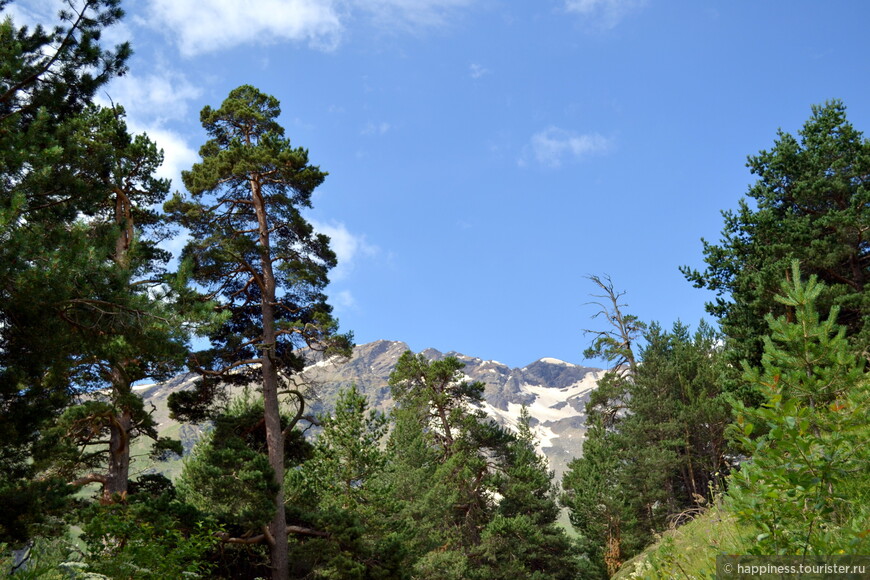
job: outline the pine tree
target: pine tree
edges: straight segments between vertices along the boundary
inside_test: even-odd
[[[493,495],[496,472],[503,466],[510,435],[491,421],[474,405],[483,400],[483,383],[466,381],[460,370],[465,366],[454,357],[431,361],[407,351],[401,356],[389,380],[397,406],[396,425],[391,438],[391,452],[394,459],[395,487],[401,505],[399,518],[407,528],[407,539],[417,574],[424,577],[465,578],[471,573],[470,554],[480,542],[482,530],[493,514],[495,506]]]
[[[870,141],[848,121],[844,104],[835,100],[812,108],[812,115],[796,136],[780,131],[772,148],[749,157],[747,166],[759,179],[748,191],[748,199],[741,200],[738,210],[723,212],[724,223],[721,240],[718,244],[702,241],[707,269],[699,271],[684,267],[680,269],[695,286],[715,291],[717,298],[707,305],[708,311],[719,319],[736,361],[747,359],[753,364],[759,363],[767,328],[765,314],[783,315],[787,310],[774,300],[781,279],[790,275],[791,260],[798,259],[805,273],[817,275],[826,285],[816,304],[824,314],[833,304],[838,306],[838,322],[847,328],[847,334],[860,349],[870,343],[870,294],[867,289],[870,275],[870,181]]]
[[[531,428],[531,418],[527,408],[523,406],[514,441],[509,444],[506,464],[496,484],[500,497],[494,516],[481,533],[481,542],[474,556],[479,578],[574,579],[579,571],[571,543],[563,528],[557,524],[559,513],[557,488],[553,481],[553,472],[549,471],[546,459],[537,452],[535,437]]]
[[[103,190],[105,198],[93,207],[85,223],[92,243],[104,253],[104,259],[94,258],[102,267],[101,276],[91,275],[92,295],[63,310],[63,317],[83,338],[71,378],[79,391],[88,395],[85,401],[68,409],[50,432],[56,437],[49,445],[67,449],[68,460],[55,464],[54,469],[67,472],[77,486],[99,481],[103,488],[103,503],[128,493],[130,446],[135,437],[144,434],[155,441],[155,456],[167,450],[181,451],[180,443],[158,438],[155,424],[132,385],[142,380],[164,380],[179,370],[187,352],[187,333],[196,320],[205,321],[202,302],[193,300],[182,276],[168,275],[163,268],[171,256],[157,246],[169,233],[153,206],[166,198],[170,182],[153,177],[164,157],[146,135],[132,136],[128,133],[122,107],[107,108],[90,107],[76,120],[80,174],[88,174],[95,188]]]
[[[352,511],[362,510],[373,504],[371,495],[377,492],[371,488],[385,467],[386,459],[384,451],[379,446],[387,431],[387,417],[382,413],[369,409],[366,399],[354,386],[340,391],[333,413],[321,419],[321,432],[317,439],[313,457],[305,464],[311,489],[319,499],[318,503],[322,507]]]
[[[580,534],[580,545],[596,575],[613,575],[626,559],[641,551],[681,513],[696,511],[710,499],[713,490],[727,473],[726,450],[724,431],[729,421],[729,409],[723,394],[723,377],[727,372],[718,335],[703,321],[694,335],[679,321],[666,333],[656,322],[648,326],[625,314],[611,283],[592,278],[605,292],[606,303],[600,306],[612,328],[596,332],[596,341],[588,352],[617,362],[620,366],[606,373],[587,405],[587,430],[582,456],[572,461],[562,483],[565,493],[561,501],[570,511],[571,522]]]
[[[613,365],[599,381],[586,406],[587,424],[582,456],[571,461],[561,486],[566,490],[561,502],[568,508],[572,524],[580,534],[582,548],[589,563],[590,573],[612,575],[624,561],[623,531],[627,524],[626,497],[622,488],[624,464],[621,460],[621,450],[618,431],[619,425],[626,415],[633,381],[638,369],[638,362],[635,351],[647,325],[624,310],[626,305],[620,302],[625,292],[616,291],[610,277],[589,276],[590,280],[604,293],[592,296],[599,300],[592,303],[601,308],[593,317],[603,317],[608,322],[604,330],[586,330],[596,338],[584,352],[586,358],[600,357]]]
[[[326,532],[322,537],[311,536],[301,539],[292,552],[296,576],[308,574],[320,577],[399,578],[408,577],[409,569],[404,565],[405,551],[392,524],[396,505],[389,479],[385,477],[388,455],[382,446],[388,427],[386,414],[369,409],[366,399],[354,386],[341,390],[333,412],[321,418],[321,431],[316,441],[312,455],[300,468],[288,473],[286,484],[291,505],[295,508],[289,518]]]
[[[186,460],[177,488],[186,501],[200,510],[216,518],[224,526],[227,533],[240,538],[258,537],[264,539],[264,528],[272,518],[275,510],[274,497],[277,491],[273,470],[265,453],[265,432],[263,422],[263,403],[247,391],[230,402],[222,413],[215,417],[212,430],[196,445],[192,454]]]
[[[212,349],[197,354],[189,364],[202,375],[197,391],[177,395],[171,403],[177,416],[195,420],[203,417],[221,384],[257,382],[263,395],[268,454],[277,489],[274,499],[275,511],[268,535],[274,579],[288,578],[288,544],[283,487],[285,442],[304,413],[304,395],[292,382],[292,376],[305,366],[300,347],[348,349],[349,337],[339,337],[323,291],[328,282],[327,273],[337,263],[326,236],[315,233],[300,211],[311,206],[311,195],[327,175],[309,163],[307,150],[292,147],[277,119],[281,112],[278,100],[248,85],[232,90],[219,109],[204,107],[200,118],[210,138],[200,150],[202,161],[181,175],[191,197],[176,196],[165,206],[177,222],[190,230],[191,238],[182,255],[193,262],[193,279],[207,289],[229,318],[220,328],[210,334]],[[297,411],[287,425],[281,423],[281,394],[288,394],[295,402]]]
[[[578,546],[583,560],[583,570],[588,577],[608,578],[614,574],[623,563],[623,529],[627,519],[626,498],[622,486],[620,449],[617,444],[615,434],[604,426],[604,419],[597,415],[588,416],[582,456],[572,460],[562,480],[563,495],[560,502],[569,510],[570,522],[578,534]]]
[[[858,476],[857,486],[864,491],[850,496],[857,475],[870,471],[870,456],[864,443],[870,430],[866,411],[870,402],[870,385],[864,372],[865,361],[855,355],[846,337],[846,328],[838,324],[838,308],[832,307],[826,320],[819,319],[817,301],[824,293],[824,286],[813,274],[805,282],[796,261],[776,300],[790,312],[785,316],[767,315],[771,335],[765,339],[761,368],[746,363],[744,378],[759,390],[765,402],[757,409],[736,401],[737,419],[735,434],[752,458],[731,478],[730,505],[740,519],[755,526],[758,534],[753,549],[758,554],[804,554],[861,553],[867,546],[866,522],[855,521],[863,506],[851,498],[867,494],[866,478]],[[753,439],[755,431],[763,434]]]
[[[18,27],[4,11],[0,16],[0,150],[0,298],[0,438],[5,443],[0,450],[0,499],[4,506],[0,537],[17,539],[28,535],[26,523],[51,513],[58,493],[66,493],[66,482],[45,474],[37,479],[33,471],[40,465],[30,460],[42,424],[51,424],[70,401],[71,370],[87,345],[65,314],[95,297],[91,280],[102,280],[106,254],[93,241],[91,229],[79,219],[105,199],[105,193],[81,168],[76,123],[98,89],[111,79],[125,72],[130,49],[126,43],[109,50],[100,47],[100,34],[123,16],[118,0],[89,0],[69,3],[54,27]]]
[[[727,371],[717,333],[702,321],[694,335],[681,323],[677,321],[668,333],[653,323],[645,334],[645,345],[640,351],[641,362],[630,389],[630,401],[626,416],[619,424],[618,440],[623,462],[623,486],[632,524],[625,529],[630,554],[640,550],[653,539],[653,534],[662,532],[682,513],[695,513],[710,500],[727,472],[725,429],[730,420],[730,412],[723,391],[723,376]]]
[[[626,305],[619,302],[626,292],[615,290],[612,280],[607,276],[603,278],[592,274],[588,277],[604,294],[591,295],[598,300],[591,303],[601,308],[592,318],[604,317],[608,322],[604,330],[585,330],[584,332],[595,337],[592,343],[583,353],[585,358],[601,358],[610,364],[610,369],[600,381],[588,404],[588,411],[601,415],[606,426],[610,427],[618,421],[620,412],[624,408],[626,392],[637,369],[637,359],[635,352],[638,342],[646,328],[646,324],[633,315],[623,311]]]

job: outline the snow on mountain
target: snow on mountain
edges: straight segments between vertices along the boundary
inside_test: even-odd
[[[603,371],[573,364],[553,358],[543,358],[519,369],[491,360],[484,360],[456,352],[442,353],[434,349],[426,349],[423,354],[433,360],[453,356],[465,364],[463,372],[470,381],[481,381],[485,385],[483,410],[500,424],[515,428],[523,405],[528,408],[532,421],[532,428],[539,442],[539,450],[548,458],[550,466],[561,477],[571,459],[580,455],[585,431],[585,405]],[[331,412],[340,389],[355,384],[367,397],[371,407],[386,411],[394,405],[387,379],[399,358],[409,347],[403,342],[383,340],[355,346],[351,358],[333,357],[326,359],[311,355],[312,363],[301,373],[307,387],[306,411],[315,414]],[[205,425],[179,425],[168,415],[167,398],[172,392],[191,388],[197,377],[187,373],[163,383],[140,385],[135,388],[148,405],[153,405],[155,419],[162,433],[180,437],[187,453],[201,436]]]
[[[543,358],[521,369],[511,368],[496,361],[482,359],[455,352],[443,353],[434,349],[426,349],[421,354],[435,361],[452,355],[466,365],[463,371],[469,380],[482,382],[485,386],[483,410],[501,424],[515,428],[523,404],[528,408],[541,451],[548,457],[551,468],[561,475],[572,458],[580,455],[585,428],[585,405],[603,371],[574,364],[552,358]],[[319,400],[312,405],[315,410],[328,411],[340,388],[354,384],[367,395],[371,406],[385,410],[393,405],[387,380],[397,360],[408,348],[405,343],[384,340],[356,346],[351,359],[319,361],[306,368],[303,374],[314,385]]]

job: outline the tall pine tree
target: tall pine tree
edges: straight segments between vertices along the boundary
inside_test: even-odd
[[[222,383],[258,384],[263,398],[268,456],[276,486],[274,516],[268,530],[273,579],[288,578],[288,537],[283,490],[285,442],[304,412],[304,396],[291,379],[305,364],[300,348],[306,346],[322,349],[348,347],[348,337],[340,337],[324,293],[328,271],[337,263],[326,236],[316,233],[301,212],[310,207],[313,191],[327,175],[309,163],[306,149],[292,147],[277,119],[281,112],[278,100],[248,85],[233,90],[219,108],[204,107],[200,119],[210,138],[199,151],[203,160],[182,176],[191,197],[176,196],[165,206],[177,222],[192,232],[182,256],[193,261],[193,279],[204,287],[228,317],[223,325],[209,335],[213,347],[192,357],[191,366],[202,375],[197,391],[181,394],[170,403],[179,417],[201,418]],[[289,422],[281,424],[281,394],[289,395],[296,403],[296,413]]]

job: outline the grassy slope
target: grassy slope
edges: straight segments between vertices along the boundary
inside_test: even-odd
[[[746,554],[748,547],[749,535],[746,530],[738,526],[734,516],[730,514],[722,507],[717,505],[709,509],[685,525],[665,532],[659,540],[639,555],[625,563],[619,572],[614,576],[615,580],[672,578],[694,580],[698,579],[715,578],[716,556],[728,554]]]

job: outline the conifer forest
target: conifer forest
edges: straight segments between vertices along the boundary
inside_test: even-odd
[[[29,28],[7,15],[0,0],[0,464],[0,571],[15,578],[492,579],[714,578],[717,555],[868,555],[870,546],[870,141],[848,120],[846,103],[836,100],[810,105],[800,132],[772,134],[769,148],[748,156],[752,183],[737,209],[722,211],[721,239],[697,244],[704,267],[679,267],[687,285],[710,291],[709,323],[664,325],[634,316],[624,287],[604,273],[590,275],[578,295],[598,308],[576,350],[608,364],[585,408],[585,438],[561,478],[550,469],[526,407],[509,427],[485,413],[483,383],[469,380],[456,356],[435,359],[408,350],[398,359],[385,387],[393,405],[380,410],[354,385],[343,387],[327,413],[310,411],[317,387],[300,379],[302,369],[318,361],[348,359],[354,346],[352,330],[340,327],[326,290],[338,259],[329,239],[305,217],[327,175],[280,125],[281,98],[246,84],[200,109],[204,136],[198,159],[175,184],[155,175],[165,155],[148,136],[130,131],[123,103],[99,104],[97,96],[110,80],[127,73],[133,47],[124,42],[107,49],[101,33],[124,18],[120,0],[69,1],[56,21]],[[187,374],[196,380],[168,398],[172,418],[184,425],[205,425],[204,434],[191,450],[163,432],[135,387]],[[175,257],[164,243],[183,230],[190,234]],[[180,472],[167,477],[158,467],[170,458],[180,462]]]

